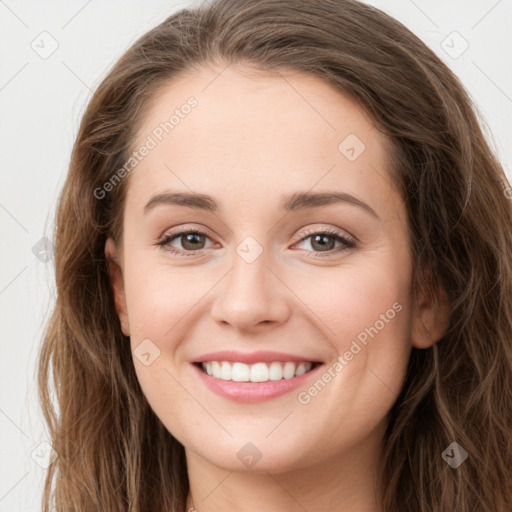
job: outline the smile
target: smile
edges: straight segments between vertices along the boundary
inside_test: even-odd
[[[310,371],[321,363],[313,362],[279,362],[275,361],[270,363],[266,362],[259,362],[252,364],[248,364],[240,362],[224,361],[208,361],[200,363],[202,369],[205,373],[218,379],[237,382],[251,382],[255,383],[259,382],[278,381],[282,379],[292,379]]]
[[[208,361],[203,363],[195,361],[191,366],[200,380],[210,391],[219,396],[235,402],[246,403],[263,402],[291,392],[301,386],[307,386],[310,380],[318,376],[321,369],[325,364],[318,362],[279,362],[246,364],[237,362],[221,361]],[[233,380],[239,378],[247,379],[248,375],[250,380]],[[211,376],[207,371],[211,371]]]

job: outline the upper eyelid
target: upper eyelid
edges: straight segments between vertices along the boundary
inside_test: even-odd
[[[189,233],[194,232],[198,232],[203,234],[211,238],[215,238],[210,235],[210,230],[200,224],[199,227],[185,225],[184,227],[178,226],[171,228],[166,229],[163,233],[159,238],[159,240],[163,240],[170,237],[175,237]]]
[[[320,234],[325,233],[331,236],[335,236],[336,235],[345,238],[352,238],[357,241],[356,237],[348,233],[344,234],[337,231],[337,228],[311,228],[302,233],[299,239],[295,243],[302,241],[306,238],[315,234]],[[164,240],[167,238],[178,238],[183,235],[191,233],[197,233],[204,235],[213,240],[215,237],[211,236],[206,228],[189,228],[185,227],[176,231],[165,232],[160,238],[160,240]]]

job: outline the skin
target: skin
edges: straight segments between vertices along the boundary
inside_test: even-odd
[[[199,104],[131,171],[124,214],[124,240],[120,248],[109,238],[105,246],[118,315],[124,334],[130,337],[132,351],[146,338],[159,348],[161,354],[147,367],[134,355],[134,364],[143,392],[162,423],[185,447],[191,492],[186,503],[201,512],[226,511],[314,511],[380,512],[376,489],[386,418],[402,387],[412,346],[425,349],[440,338],[447,326],[447,311],[433,307],[423,294],[413,295],[409,231],[404,203],[388,177],[386,141],[368,116],[351,100],[316,77],[289,71],[280,75],[256,72],[232,65],[227,68],[201,68],[175,79],[154,97],[133,146],[138,147],[159,123],[169,118],[169,113],[194,95]],[[402,308],[308,404],[298,403],[298,392],[309,388],[312,382],[280,397],[254,404],[241,404],[213,394],[199,379],[189,361],[207,352],[224,349],[281,351],[331,363],[348,350],[358,334],[374,324],[397,302]],[[338,203],[285,214],[279,207],[281,193],[339,191],[348,192],[372,207],[380,219],[349,203]],[[159,205],[145,216],[142,209],[152,196],[168,189],[212,195],[222,208],[215,213],[177,205]],[[188,243],[182,235],[169,244],[176,249],[203,252],[192,256],[175,255],[156,244],[174,228],[207,230],[208,236]],[[348,134],[355,134],[367,146],[357,159],[351,162],[337,148]],[[324,248],[310,236],[327,228],[358,241],[356,248],[348,249],[331,237]],[[247,263],[235,250],[246,236],[252,236],[264,251],[253,263]],[[261,452],[261,459],[251,468],[243,466],[236,453],[249,441]]]

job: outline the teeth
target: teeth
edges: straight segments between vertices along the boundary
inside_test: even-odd
[[[217,361],[200,363],[208,375],[225,380],[229,380],[237,382],[261,382],[281,380],[282,378],[289,379],[303,374],[311,370],[313,363],[309,362],[303,363],[287,362],[257,363],[250,365],[239,362]]]

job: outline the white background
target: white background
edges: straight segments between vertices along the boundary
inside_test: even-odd
[[[0,512],[39,511],[44,470],[30,456],[39,444],[47,439],[37,400],[35,374],[35,361],[41,341],[42,329],[54,302],[53,259],[44,264],[31,250],[44,235],[51,239],[57,195],[63,183],[79,121],[92,92],[118,57],[141,35],[161,22],[175,10],[191,5],[187,2],[157,0],[100,2],[96,0],[44,2],[0,0],[0,43],[2,51],[0,62],[1,154],[0,218],[2,255],[0,273]],[[376,0],[370,2],[398,19],[428,44],[459,76],[478,106],[491,144],[501,160],[510,179],[512,166],[512,30],[512,0]],[[33,49],[42,31],[47,31],[58,43],[58,49],[47,59],[42,59]],[[461,51],[464,39],[469,46],[457,59],[447,55],[441,44],[454,30],[461,36],[453,35],[444,43],[454,47],[451,51]]]

